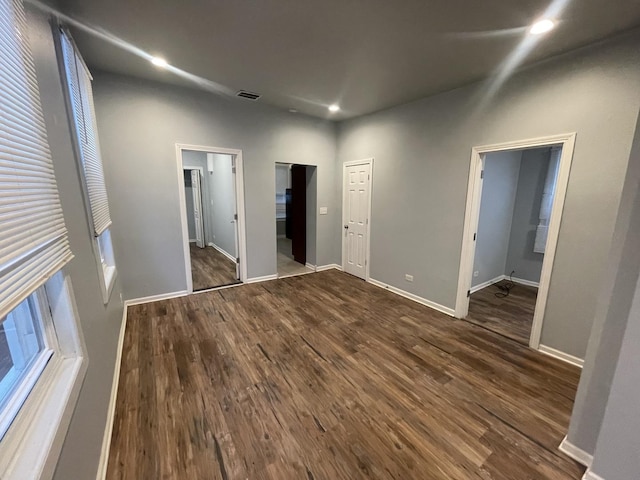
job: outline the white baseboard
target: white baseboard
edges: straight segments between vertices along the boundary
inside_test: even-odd
[[[123,349],[126,327],[128,306],[126,302],[123,306],[123,314],[117,347],[116,358],[112,383],[110,399],[107,413],[107,417],[103,439],[97,475],[95,480],[103,480],[106,478],[112,433],[115,414],[118,387],[119,383]]]
[[[328,265],[316,266],[316,272],[326,271],[327,270],[336,269],[342,271],[342,267],[340,265],[336,264],[326,264]]]
[[[256,277],[247,279],[246,282],[247,284],[267,281],[274,280],[278,278],[277,274],[271,274],[273,275],[268,275],[260,277]]]
[[[278,275],[278,279],[281,279],[293,277],[306,275],[314,273],[317,273],[313,271],[305,271],[303,272],[295,273],[282,275]]]
[[[189,241],[188,239],[189,243],[195,243],[198,241],[195,239],[189,239]]]
[[[411,293],[389,285],[369,277],[369,283],[388,290],[396,294],[421,304],[436,310],[440,312],[453,317],[454,315],[454,309],[441,305],[427,299],[423,298]]]
[[[475,286],[470,289],[470,293],[472,294],[477,292],[492,285],[508,278],[506,275],[501,275]]]
[[[572,364],[581,368],[583,367],[584,360],[561,351],[545,345],[540,344],[538,350],[539,351],[545,354],[566,362]]]
[[[154,302],[184,296],[189,294],[189,292],[185,290],[179,291],[162,294],[155,295],[146,297],[143,297],[127,300],[124,302],[125,306],[129,306],[142,304]]]
[[[509,275],[500,275],[490,280],[473,287],[469,290],[471,294],[475,293],[494,284],[504,280],[510,280],[514,283],[527,286],[538,288],[540,283],[524,279],[514,277],[510,279]]]
[[[590,454],[569,442],[566,435],[558,448],[562,452],[568,456],[582,465],[588,468],[591,466],[594,457]]]
[[[224,255],[226,257],[234,263],[236,263],[236,258],[234,257],[230,254],[220,247],[211,242],[208,245]]]
[[[316,269],[316,265],[310,264],[311,263],[306,263],[305,265],[306,267],[312,269],[315,273]]]
[[[582,478],[582,480],[605,480],[604,478],[596,474],[590,469],[588,469]]]
[[[539,282],[529,281],[531,280],[522,279],[514,277],[510,279],[515,283],[520,284],[525,286],[529,286],[537,288],[539,288]],[[509,279],[509,277],[505,275],[505,278]]]

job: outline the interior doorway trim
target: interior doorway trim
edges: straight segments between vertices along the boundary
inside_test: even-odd
[[[204,146],[176,143],[176,148],[178,187],[184,252],[186,281],[188,293],[193,293],[193,282],[191,272],[191,265],[186,207],[186,199],[184,183],[182,154],[184,150],[231,155],[235,157],[236,177],[235,193],[236,197],[238,248],[238,256],[240,263],[240,281],[245,283],[248,276],[247,272],[246,227],[243,161],[242,150],[217,147]]]
[[[474,235],[478,229],[482,184],[481,176],[485,154],[504,151],[519,150],[542,147],[561,146],[562,150],[547,240],[529,344],[531,348],[539,349],[542,329],[552,271],[570,171],[574,152],[576,133],[568,133],[524,140],[474,147],[472,148],[466,205],[455,313],[455,318],[464,318],[468,315],[469,301],[468,292],[471,288],[475,249]]]
[[[347,198],[344,191],[344,184],[347,173],[347,167],[361,165],[369,165],[370,169],[370,177],[368,181],[369,190],[367,210],[367,222],[366,231],[367,235],[366,244],[365,269],[365,281],[369,282],[370,278],[370,250],[371,228],[371,220],[374,172],[374,158],[369,158],[365,159],[343,162],[343,168],[342,185],[343,189],[342,210],[341,239],[342,258],[341,260],[342,270],[345,271],[346,263],[347,259],[345,243],[343,236],[342,226],[347,223],[346,214],[347,210],[346,205]]]

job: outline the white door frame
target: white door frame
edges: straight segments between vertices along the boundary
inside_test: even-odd
[[[248,269],[247,264],[246,238],[245,205],[243,163],[242,150],[216,147],[212,147],[195,145],[176,143],[177,173],[178,171],[178,187],[180,208],[186,275],[187,292],[193,293],[193,284],[192,280],[187,217],[186,212],[186,199],[184,183],[182,154],[184,150],[223,154],[235,156],[236,162],[236,183],[235,187],[236,197],[236,209],[238,217],[237,224],[237,233],[239,245],[237,254],[240,261],[240,282],[246,282]]]
[[[365,281],[369,282],[370,276],[370,241],[372,201],[373,192],[374,164],[374,158],[367,158],[367,159],[343,162],[342,194],[343,198],[342,205],[342,224],[340,225],[341,237],[342,261],[342,269],[345,270],[347,258],[345,246],[343,227],[347,221],[346,215],[347,209],[347,201],[344,189],[344,184],[346,176],[347,167],[368,164],[370,168],[369,191],[367,218],[368,221],[366,230],[367,234],[366,249]]]
[[[476,147],[472,148],[465,215],[461,256],[455,314],[455,318],[464,318],[468,315],[469,299],[466,293],[471,289],[475,249],[474,235],[478,228],[481,194],[481,173],[483,169],[484,156],[489,153],[514,150],[520,150],[541,147],[562,146],[562,151],[547,240],[529,344],[531,348],[539,349],[540,341],[550,282],[566,193],[574,150],[576,133],[569,133],[524,140]]]

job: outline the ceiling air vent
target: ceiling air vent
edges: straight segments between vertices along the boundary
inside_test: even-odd
[[[256,93],[251,92],[242,90],[241,90],[236,93],[236,96],[254,101],[259,99],[261,95]]]

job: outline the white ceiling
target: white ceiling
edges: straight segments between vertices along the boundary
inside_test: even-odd
[[[161,56],[180,69],[235,90],[244,89],[262,94],[261,102],[325,118],[341,119],[360,115],[457,87],[491,75],[526,36],[526,27],[549,10],[549,0],[133,0],[60,0],[63,13],[104,30],[149,53]],[[561,11],[557,28],[542,37],[527,59],[529,63],[579,47],[640,25],[640,0],[554,0],[552,9]],[[165,82],[183,84],[187,81],[103,40],[74,29],[74,36],[88,64],[94,68]],[[339,102],[342,112],[330,116],[326,106]]]

